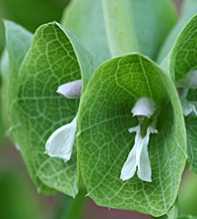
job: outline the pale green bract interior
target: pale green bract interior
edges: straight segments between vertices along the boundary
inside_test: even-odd
[[[164,73],[154,64],[146,58],[140,55],[135,54],[113,59],[100,66],[89,83],[81,101],[79,115],[78,152],[82,177],[87,188],[88,194],[99,205],[115,208],[128,209],[138,211],[156,216],[160,216],[166,213],[175,201],[186,159],[186,142],[185,131],[181,106],[175,89],[172,83]],[[136,119],[131,117],[130,111],[137,99],[144,96],[151,97],[160,108],[157,126],[158,134],[152,137],[149,146],[149,154],[152,166],[152,183],[144,183],[136,177],[124,183],[119,177],[122,166],[133,144],[134,138],[128,132],[128,128],[135,126],[137,123]]]

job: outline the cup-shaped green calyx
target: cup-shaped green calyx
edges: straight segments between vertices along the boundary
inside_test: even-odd
[[[197,172],[197,152],[196,147],[197,137],[196,133],[197,129],[197,70],[197,26],[197,15],[195,15],[185,26],[179,35],[175,43],[175,44],[170,53],[169,60],[169,71],[170,75],[174,78],[176,85],[180,92],[180,95],[183,107],[184,114],[186,117],[186,125],[188,138],[188,149],[189,161],[194,171]]]
[[[20,146],[21,152],[32,177],[38,188],[42,191],[46,191],[48,188],[60,191],[71,196],[75,196],[78,190],[77,185],[77,175],[76,149],[75,147],[70,160],[66,163],[61,159],[48,156],[45,152],[45,147],[47,140],[52,133],[60,127],[70,123],[76,115],[78,110],[79,99],[68,99],[56,92],[60,85],[76,80],[83,79],[86,81],[92,72],[91,69],[91,58],[88,53],[84,50],[73,36],[68,32],[63,30],[59,24],[55,23],[51,23],[40,26],[34,35],[32,45],[26,56],[20,69],[19,76],[17,80],[15,94],[13,101],[13,105],[11,113],[12,119],[12,125],[14,126],[13,133],[15,140]]]
[[[89,83],[82,98],[78,118],[78,135],[77,139],[80,165],[83,181],[87,188],[88,195],[99,205],[106,206],[112,208],[127,209],[139,211],[148,214],[159,216],[165,214],[173,204],[176,198],[185,164],[186,156],[186,136],[183,116],[178,96],[175,88],[172,82],[162,71],[159,67],[148,59],[137,54],[115,58],[107,62],[100,66]],[[131,110],[134,106],[137,100],[142,97],[149,97],[154,101],[157,108],[151,122],[156,121],[157,134],[151,136],[148,149],[152,170],[152,182],[144,182],[135,176],[127,181],[121,181],[120,176],[122,167],[134,142],[135,135],[130,134],[127,130],[131,127],[135,127],[141,120],[131,116]],[[144,125],[148,128],[151,121],[149,120]]]

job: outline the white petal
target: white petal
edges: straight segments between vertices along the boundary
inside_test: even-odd
[[[65,161],[69,161],[71,157],[73,149],[75,139],[75,135],[77,127],[76,116],[72,121],[72,122],[61,127],[54,131],[47,141],[46,145],[45,146],[46,152],[50,157],[54,157],[62,159]]]
[[[157,131],[154,127],[148,127],[147,132],[145,137],[141,136],[140,126],[135,127],[129,129],[130,134],[132,132],[136,132],[135,141],[134,145],[128,156],[128,157],[123,166],[121,171],[121,175],[120,177],[123,181],[128,180],[133,177],[137,169],[137,174],[139,178],[143,181],[150,182],[152,181],[151,177],[152,175],[151,164],[149,158],[148,150],[148,146],[150,138],[150,134],[154,134],[158,132]]]
[[[66,98],[71,99],[79,98],[81,94],[82,82],[82,80],[77,80],[75,81],[69,82],[58,87],[57,92],[57,93],[61,94],[66,97]]]
[[[135,138],[135,142],[133,147],[128,156],[126,161],[124,162],[121,172],[120,179],[124,181],[128,180],[133,177],[135,173],[137,168],[137,164],[136,151],[139,146],[138,134],[136,134]],[[140,129],[140,126],[135,127],[130,129],[129,128],[130,132],[135,132],[139,133]]]
[[[20,151],[20,145],[19,144],[15,144],[15,148],[19,151]]]
[[[152,182],[152,174],[151,165],[148,152],[148,145],[144,145],[142,148],[140,158],[139,160],[137,173],[138,177],[143,181],[150,182]]]
[[[153,115],[156,109],[155,104],[153,100],[147,97],[143,97],[139,99],[135,104],[131,111],[133,114],[133,116],[144,116],[149,118],[150,117]]]
[[[150,182],[152,182],[152,174],[151,165],[148,152],[148,147],[150,138],[150,134],[156,134],[157,132],[157,130],[152,127],[148,127],[148,129],[146,135],[143,139],[141,143],[142,143],[141,147],[139,147],[140,152],[139,152],[138,167],[137,174],[139,178],[143,181]]]
[[[120,179],[124,181],[128,180],[133,177],[136,171],[137,167],[136,153],[136,149],[135,145],[134,145],[127,158],[127,159],[124,164],[121,171]]]

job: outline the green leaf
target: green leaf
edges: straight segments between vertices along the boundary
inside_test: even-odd
[[[2,53],[4,48],[5,40],[4,27],[2,19],[0,17],[0,57]]]
[[[17,75],[20,67],[25,55],[31,44],[32,40],[32,34],[22,27],[13,22],[9,21],[5,21],[5,29],[6,45],[6,49],[9,55],[10,68],[10,72],[11,70],[13,75],[14,74]]]
[[[2,88],[2,82],[1,69],[0,72],[0,142],[4,134],[4,127],[2,115],[2,100],[1,96]],[[5,40],[4,27],[3,22],[0,18],[0,59],[4,48]]]
[[[8,101],[12,100],[12,95],[9,91],[9,86],[13,90],[13,94],[16,87],[16,83],[15,82],[18,76],[19,69],[22,62],[27,51],[27,50],[30,46],[32,38],[32,35],[26,30],[20,26],[10,21],[6,21],[4,22],[5,30],[5,49],[2,57],[1,64],[2,87],[2,103],[4,122],[6,129],[7,127],[8,130],[10,121],[8,121],[9,117],[9,108],[10,102]]]
[[[182,7],[180,19],[167,38],[166,41],[162,47],[159,55],[158,60],[160,62],[165,58],[170,51],[176,40],[176,39],[183,30],[189,21],[190,21],[191,17],[197,13],[197,4],[196,0],[185,0]]]
[[[192,69],[196,69],[197,63],[197,58],[196,60],[197,52],[197,15],[195,15],[187,24],[179,35],[167,58],[169,63],[169,68],[168,70],[170,75],[175,81],[176,82],[185,78],[188,72],[189,73]],[[197,173],[197,143],[196,145],[197,139],[197,131],[196,118],[192,117],[186,119],[187,132],[188,140],[188,151],[189,161],[193,170]],[[197,90],[192,90],[192,93],[190,94],[190,98],[193,98],[196,102],[197,94]],[[165,65],[164,68],[166,67]]]
[[[88,191],[88,195],[99,205],[105,206],[111,208],[126,209],[133,210],[156,216],[160,216],[168,212],[174,203],[176,198],[185,164],[186,156],[186,138],[184,122],[181,107],[176,90],[171,80],[161,71],[159,67],[148,59],[138,54],[135,54],[126,56],[115,58],[100,66],[89,83],[82,98],[80,106],[79,115],[78,150],[82,177]],[[152,97],[161,109],[157,124],[158,134],[151,137],[151,141],[149,145],[149,151],[153,174],[153,183],[145,183],[135,177],[128,181],[124,182],[120,180],[120,174],[122,166],[134,142],[134,136],[128,133],[128,128],[135,126],[136,120],[132,115],[130,111],[136,100],[143,96],[148,96]]]
[[[41,26],[36,32],[33,39],[33,43],[25,58],[20,70],[19,77],[17,81],[17,89],[15,99],[13,99],[12,116],[12,125],[17,127],[14,131],[16,142],[20,145],[24,160],[35,183],[40,191],[45,191],[44,185],[55,190],[60,191],[71,196],[75,196],[77,192],[77,173],[76,150],[70,161],[66,163],[62,160],[48,157],[45,153],[45,144],[48,138],[56,129],[69,122],[74,118],[78,110],[79,100],[73,100],[64,98],[56,93],[57,87],[62,84],[70,81],[79,79],[82,77],[85,81],[92,74],[92,64],[89,54],[72,38],[70,33],[64,30],[56,23],[50,23]]]
[[[176,82],[177,81],[184,78],[189,71],[193,68],[195,68],[197,64],[196,56],[197,46],[196,41],[197,31],[197,15],[195,15],[187,24],[183,30],[180,34],[175,43],[171,52],[170,61],[170,72],[173,77],[175,77]]]
[[[3,138],[4,134],[4,125],[2,113],[2,99],[0,96],[0,143]],[[1,77],[0,79],[0,95],[2,91],[1,82]]]
[[[156,58],[158,50],[169,31],[176,22],[175,8],[173,6],[171,0],[156,1],[154,0],[108,0],[99,0],[95,1],[89,0],[75,0],[66,8],[63,20],[64,25],[75,33],[81,41],[85,48],[86,48],[94,55],[97,65],[108,58],[134,51],[139,51],[153,58]]]

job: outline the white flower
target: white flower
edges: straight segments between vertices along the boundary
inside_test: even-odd
[[[191,101],[188,100],[187,97],[190,89],[197,89],[197,70],[192,70],[187,74],[186,78],[178,82],[178,87],[183,88],[183,91],[180,97],[182,105],[184,115],[187,116],[193,114],[197,116],[197,102]]]
[[[66,162],[70,160],[72,155],[76,132],[77,130],[77,115],[71,122],[61,127],[54,131],[48,139],[45,146],[45,151],[50,157],[54,157],[62,159]],[[70,99],[79,98],[81,93],[82,82],[81,80],[77,80],[62,85],[58,87],[57,92],[58,93],[64,95],[65,97]]]
[[[76,116],[70,123],[63,126],[54,131],[50,137],[49,137],[45,146],[46,152],[50,157],[54,157],[62,159],[66,162],[70,160],[71,158],[72,153],[74,144],[77,125]]]
[[[150,161],[148,151],[148,146],[150,138],[150,134],[154,134],[158,132],[157,131],[156,129],[152,127],[148,127],[146,135],[143,138],[141,135],[141,128],[139,124],[138,126],[129,129],[130,134],[131,133],[136,132],[135,141],[134,145],[128,156],[128,157],[123,166],[121,171],[121,175],[120,178],[124,181],[128,180],[134,176],[137,169],[137,176],[143,181],[152,182],[152,173]]]
[[[187,75],[186,73],[186,77],[182,80],[181,80],[177,83],[178,87],[193,89],[196,89],[197,87],[197,70],[191,70],[190,73],[189,71]]]
[[[155,110],[155,104],[153,100],[147,97],[143,97],[139,99],[134,106],[131,111],[133,114],[133,116],[144,116],[149,118],[154,114]]]
[[[192,114],[195,114],[193,115],[197,116],[197,102],[188,101],[186,98],[181,97],[181,101],[183,110],[184,117],[185,115],[186,117]]]
[[[79,98],[81,94],[82,82],[82,80],[74,80],[76,81],[69,82],[58,87],[57,92],[57,93],[61,94],[66,97],[66,98],[71,99]]]
[[[134,145],[129,154],[126,160],[123,165],[121,172],[120,179],[124,181],[128,180],[134,176],[137,170],[137,175],[142,181],[151,182],[152,182],[152,173],[150,161],[148,151],[148,147],[151,133],[152,134],[156,134],[157,130],[151,125],[147,128],[145,136],[142,136],[141,131],[141,125],[136,126],[127,130],[131,133],[132,133],[136,132]],[[144,116],[148,118],[150,118],[154,113],[156,108],[155,105],[154,101],[146,97],[143,97],[138,100],[134,106],[132,110],[132,114],[139,116]]]

